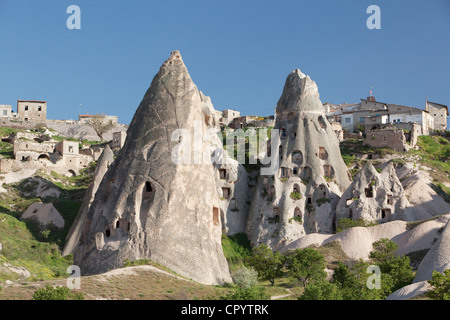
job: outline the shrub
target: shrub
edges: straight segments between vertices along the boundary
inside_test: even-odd
[[[290,198],[294,200],[300,200],[302,196],[301,193],[297,192],[293,192],[290,194]]]
[[[427,281],[433,286],[432,290],[426,293],[426,296],[432,299],[439,300],[450,300],[450,268],[441,273],[434,270],[432,274],[432,279]]]
[[[303,295],[298,298],[300,300],[343,300],[343,297],[337,285],[330,283],[327,281],[320,281],[322,282],[312,284],[308,284],[305,288]]]
[[[261,244],[254,249],[252,255],[246,259],[246,263],[254,268],[262,279],[270,281],[271,285],[273,286],[276,278],[283,276],[282,268],[284,263],[283,256],[278,252],[273,252],[267,245]]]
[[[255,286],[259,283],[257,278],[258,274],[253,268],[248,268],[243,265],[242,265],[232,273],[232,278],[234,283],[240,288],[241,288],[247,289]]]
[[[84,300],[84,296],[81,292],[79,293],[71,293],[69,288],[60,286],[58,287],[53,287],[47,284],[46,288],[38,289],[33,293],[32,300],[69,300],[67,299],[76,300]]]

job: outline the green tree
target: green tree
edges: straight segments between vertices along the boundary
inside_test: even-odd
[[[432,290],[426,293],[426,296],[432,299],[439,300],[450,300],[450,269],[446,269],[443,273],[433,270],[432,277],[433,278],[427,281],[433,286]]]
[[[307,248],[303,249],[298,249],[287,253],[285,257],[288,271],[290,275],[298,279],[305,287],[309,283],[325,279],[327,275],[325,271],[325,260],[323,256],[315,249],[311,248]]]
[[[336,284],[325,281],[320,281],[317,283],[308,284],[305,288],[303,295],[299,297],[299,300],[344,300],[341,292]]]
[[[369,257],[380,267],[380,271],[385,275],[390,275],[392,287],[390,289],[392,292],[411,283],[413,281],[414,277],[409,257],[404,255],[398,256],[396,254],[398,247],[396,243],[385,238],[383,238],[373,243],[373,251],[370,252]]]
[[[278,252],[273,252],[267,245],[261,244],[258,247],[254,248],[253,252],[251,256],[247,257],[246,263],[254,268],[257,272],[259,277],[270,282],[273,287],[276,278],[283,276],[282,268],[284,263],[283,256]]]

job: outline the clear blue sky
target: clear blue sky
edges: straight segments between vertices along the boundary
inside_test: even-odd
[[[121,123],[128,124],[153,78],[172,50],[180,50],[192,78],[201,91],[210,96],[216,109],[236,108],[244,115],[271,115],[281,94],[287,74],[298,67],[318,84],[322,102],[358,102],[360,98],[365,98],[373,85],[376,100],[423,108],[426,96],[432,101],[450,105],[450,0],[411,1],[345,0],[320,1],[208,0],[144,0],[0,0],[0,104],[12,104],[15,111],[17,99],[48,100],[48,119],[76,119],[79,112],[118,115]],[[66,28],[67,8],[72,3],[81,8],[81,30],[70,30]],[[381,30],[370,30],[366,27],[367,7],[374,4],[381,8]]]

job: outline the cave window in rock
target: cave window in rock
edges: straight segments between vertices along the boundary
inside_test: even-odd
[[[230,202],[230,204],[231,210],[235,210],[234,211],[238,210],[237,198],[236,200],[236,198],[232,198]]]
[[[273,207],[273,216],[275,217],[279,217],[279,208],[277,207]]]
[[[393,196],[391,195],[387,195],[387,199],[386,200],[388,205],[392,205],[393,201]]]
[[[155,191],[155,189],[154,187],[150,181],[146,181],[143,190],[143,198],[147,199],[152,197]]]
[[[327,188],[326,188],[324,184],[322,184],[319,186],[320,196],[323,198],[328,198]]]
[[[328,158],[328,154],[325,148],[323,147],[319,147],[319,158],[323,160],[326,160]]]
[[[391,210],[389,209],[383,209],[381,210],[382,220],[385,221],[390,221],[391,219]]]
[[[275,187],[273,186],[270,187],[270,191],[269,193],[270,197],[273,197],[271,198],[275,197],[275,192],[276,194],[275,189]]]
[[[128,221],[127,227],[127,231],[130,231],[131,225],[130,221],[129,223]]]
[[[323,166],[324,172],[324,174],[326,177],[333,178],[334,174],[334,171],[331,165],[325,165]]]
[[[111,236],[111,232],[109,228],[105,230],[105,233],[106,237],[110,237]]]
[[[283,159],[282,150],[283,152],[283,148],[280,144],[279,149],[279,153],[280,159]]]
[[[222,190],[222,196],[224,199],[228,199],[229,198],[231,193],[231,189],[227,187],[223,187]]]
[[[372,185],[369,185],[369,187],[365,188],[365,196],[368,198],[373,198],[373,190]]]
[[[307,204],[312,204],[312,199],[311,195],[308,195],[307,198]]]
[[[311,172],[309,167],[304,167],[302,171],[302,179],[309,179],[311,176]]]
[[[286,138],[286,130],[287,129],[283,128],[281,130],[281,138]]]
[[[220,179],[226,179],[227,170],[225,169],[219,169]]]
[[[213,207],[213,225],[215,225],[215,226],[219,224],[219,208],[215,207]]]
[[[293,173],[294,175],[298,175],[298,168],[296,167],[293,168]]]
[[[280,178],[287,178],[288,176],[288,168],[284,167],[281,167],[280,174]]]
[[[324,118],[321,116],[319,116],[318,121],[321,127],[322,128],[326,128],[326,126]]]
[[[298,184],[294,184],[293,188],[293,192],[298,193],[300,193],[300,188]]]
[[[301,151],[295,150],[297,151],[293,151],[291,156],[293,164],[294,163],[301,164],[302,160],[302,155]]]
[[[116,223],[116,229],[120,228],[120,220],[117,220]]]
[[[302,214],[300,208],[298,207],[296,207],[294,211],[294,217],[301,217]]]
[[[353,209],[351,208],[349,208],[349,219],[353,219]]]

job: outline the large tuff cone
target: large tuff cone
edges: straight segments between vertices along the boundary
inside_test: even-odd
[[[194,127],[202,134],[208,130],[211,118],[204,106],[203,96],[192,81],[178,51],[174,51],[171,56],[161,67],[136,112],[127,132],[127,139],[120,153],[105,175],[90,208],[82,236],[74,254],[74,263],[80,266],[82,275],[97,273],[124,266],[124,260],[151,259],[182,275],[202,283],[211,284],[231,282],[227,263],[221,248],[221,223],[219,207],[219,196],[216,190],[213,164],[205,162],[193,165],[194,157],[198,157],[198,150],[209,150],[210,146],[207,141],[192,141]],[[192,163],[175,163],[171,153],[182,142],[192,149]],[[176,129],[183,129],[192,135],[174,139],[173,134]]]
[[[277,250],[306,234],[318,232],[325,233],[333,233],[335,226],[335,208],[341,194],[350,184],[350,175],[340,153],[339,142],[324,113],[324,109],[319,97],[318,89],[314,81],[297,69],[290,73],[286,80],[283,92],[277,104],[275,129],[279,130],[279,138],[271,152],[273,162],[278,154],[279,165],[278,169],[273,176],[260,176],[249,215],[247,231],[252,244],[256,246],[261,243],[268,245]]]

